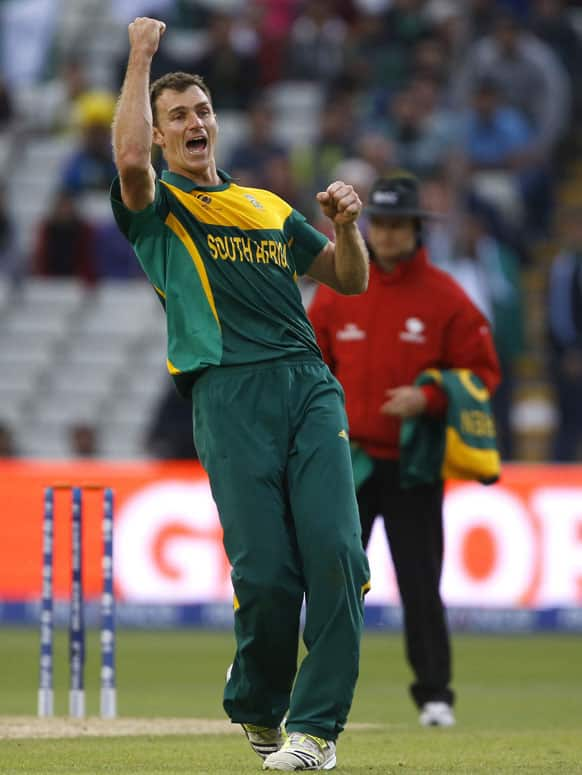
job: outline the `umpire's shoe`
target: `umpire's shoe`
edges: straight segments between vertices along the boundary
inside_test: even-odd
[[[456,722],[453,708],[448,703],[442,702],[433,702],[426,702],[422,707],[419,719],[421,726],[428,727],[449,727],[454,726]]]

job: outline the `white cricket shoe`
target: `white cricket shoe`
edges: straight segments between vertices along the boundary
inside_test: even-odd
[[[270,755],[276,753],[284,744],[286,737],[282,724],[276,728],[272,728],[248,724],[242,724],[242,727],[249,742],[254,751],[264,760]]]
[[[442,727],[449,727],[454,726],[456,722],[453,709],[447,702],[427,702],[422,706],[419,721],[422,726],[427,727],[431,726]]]
[[[332,770],[336,765],[336,747],[334,742],[299,732],[291,732],[280,750],[268,756],[265,760],[263,766],[263,770],[283,770],[287,771],[308,770]]]
[[[246,736],[253,749],[263,760],[269,755],[278,751],[285,741],[284,721],[276,728],[267,727],[245,723],[241,725]],[[226,672],[226,681],[230,680],[233,666],[231,663]]]

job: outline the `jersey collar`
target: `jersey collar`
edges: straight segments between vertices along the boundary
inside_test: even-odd
[[[217,168],[217,173],[223,183],[215,186],[201,186],[194,183],[191,179],[176,173],[171,172],[167,170],[163,171],[161,176],[162,180],[178,188],[187,193],[194,191],[213,192],[224,191],[230,186],[232,179],[227,173]]]
[[[417,272],[422,270],[429,262],[428,256],[425,246],[420,246],[411,258],[399,261],[392,272],[388,273],[383,271],[379,266],[372,261],[371,264],[371,271],[375,273],[382,284],[393,284],[398,282],[405,278],[414,276]]]

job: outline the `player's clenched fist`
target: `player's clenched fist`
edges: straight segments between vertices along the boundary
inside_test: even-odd
[[[362,202],[352,186],[340,181],[335,181],[328,186],[326,191],[318,193],[317,198],[324,214],[337,224],[348,224],[356,221],[360,214],[362,209]]]
[[[140,50],[149,56],[153,57],[159,46],[160,40],[166,29],[166,25],[162,22],[155,19],[144,17],[138,17],[128,26],[130,45],[133,50]]]

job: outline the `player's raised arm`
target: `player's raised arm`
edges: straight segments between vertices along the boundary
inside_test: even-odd
[[[330,242],[314,260],[308,271],[310,277],[331,287],[342,294],[359,294],[367,289],[369,270],[369,260],[367,248],[356,221],[362,211],[362,204],[353,187],[338,180],[329,185],[325,191],[317,194],[318,201],[323,212],[334,224],[335,242]]]
[[[130,49],[126,73],[113,124],[113,146],[115,162],[120,176],[122,198],[125,205],[131,210],[140,211],[153,201],[155,193],[155,175],[151,162],[151,153],[153,130],[153,120],[149,96],[150,69],[152,60],[158,48],[161,37],[165,30],[165,24],[160,21],[140,16],[128,26]]]

